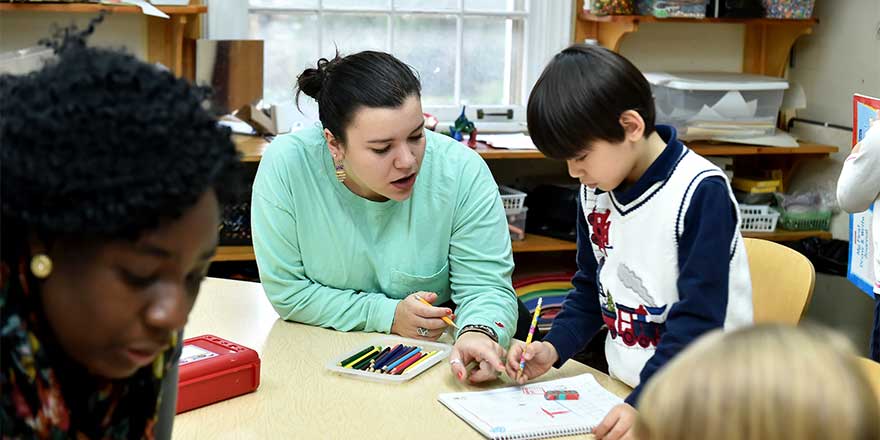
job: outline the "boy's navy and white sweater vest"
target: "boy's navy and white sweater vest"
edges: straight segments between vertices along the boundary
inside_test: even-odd
[[[678,286],[679,274],[678,245],[685,227],[684,221],[692,197],[700,182],[711,176],[718,176],[727,181],[723,172],[707,160],[684,147],[669,178],[656,182],[646,191],[627,204],[621,204],[611,192],[597,192],[582,185],[581,205],[589,227],[590,242],[598,267],[598,289],[602,318],[609,330],[605,343],[605,351],[611,375],[634,387],[640,383],[640,373],[648,360],[652,357],[663,333],[670,307],[680,300]],[[725,330],[751,324],[753,320],[750,275],[742,238],[738,226],[729,245],[730,265],[727,303],[723,326]],[[736,202],[728,184],[728,193],[735,207]]]

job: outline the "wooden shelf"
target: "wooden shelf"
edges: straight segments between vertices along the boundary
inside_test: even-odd
[[[475,151],[477,151],[481,157],[487,160],[508,159],[544,159],[545,157],[539,150],[513,150],[494,148],[489,146],[482,142],[478,142]]]
[[[241,162],[259,162],[269,142],[260,136],[252,136],[236,134],[233,134],[232,138],[237,150],[241,153]]]
[[[615,15],[597,16],[581,9],[578,15],[578,18],[585,21],[600,22],[606,23],[610,22],[639,23],[668,23],[672,22],[681,23],[708,23],[748,24],[781,25],[779,26],[792,25],[799,25],[808,26],[818,24],[818,18],[802,19],[744,18],[699,18],[679,17],[657,18],[659,17],[640,15]]]
[[[524,240],[512,242],[513,252],[517,253],[526,252],[543,252],[576,250],[576,243],[572,242],[534,234],[527,234]],[[254,251],[252,246],[219,246],[217,252],[212,261],[255,261],[255,256]]]
[[[242,155],[241,160],[244,162],[259,162],[269,142],[260,136],[253,136],[234,134],[233,139],[237,149]],[[498,149],[487,146],[485,143],[479,142],[476,150],[485,160],[508,159],[544,159],[545,157],[540,151],[534,150],[514,150]]]
[[[513,253],[532,252],[541,252],[564,251],[576,250],[576,243],[545,236],[527,233],[524,240],[516,241],[512,241]]]
[[[686,142],[686,145],[695,152],[704,156],[725,156],[748,155],[817,155],[826,156],[837,152],[838,148],[834,146],[818,144],[806,142],[798,142],[800,146],[793,148],[757,146],[741,144],[721,143],[715,143],[703,141]]]
[[[545,236],[528,233],[523,241],[512,241],[513,253],[573,251],[576,250],[576,243]],[[763,239],[773,241],[796,241],[804,238],[815,237],[830,239],[832,234],[828,231],[790,231],[779,229],[773,232],[743,232],[743,237]],[[219,246],[213,261],[255,261],[255,255],[252,246]]]
[[[219,246],[215,255],[212,261],[255,261],[255,256],[254,251],[252,246]]]
[[[805,238],[816,237],[824,239],[831,239],[832,235],[830,231],[793,231],[778,229],[773,232],[743,232],[742,235],[747,238],[754,238],[780,242],[801,240]]]
[[[160,63],[170,69],[175,75],[194,80],[195,74],[195,41],[201,37],[201,15],[207,13],[207,6],[197,4],[185,6],[155,6],[160,10],[169,15],[169,19],[145,15],[147,22],[147,61],[151,63]],[[142,14],[142,10],[137,6],[90,3],[0,3],[0,12],[67,13],[87,13],[96,14],[105,10],[115,14]]]
[[[93,3],[0,3],[0,11],[54,12],[73,13],[97,13],[104,10],[114,13],[142,13],[141,8],[136,6]],[[201,5],[177,6],[166,6],[154,5],[156,8],[169,15],[183,15],[202,14],[207,12],[207,6]]]
[[[837,152],[838,148],[833,146],[804,142],[799,142],[799,148],[783,148],[724,143],[714,143],[699,141],[686,143],[689,147],[697,153],[704,156],[768,155],[811,155],[826,156]],[[242,162],[259,162],[268,142],[260,136],[236,135],[232,136],[236,147],[242,154]],[[516,159],[543,159],[546,157],[538,150],[509,150],[493,148],[479,142],[476,150],[485,160]]]

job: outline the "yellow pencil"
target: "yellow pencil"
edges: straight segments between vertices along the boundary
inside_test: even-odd
[[[429,352],[423,356],[418,360],[411,365],[404,369],[402,373],[400,374],[404,374],[408,371],[413,369],[428,358],[432,356],[438,352],[436,351],[432,351],[430,352]]]
[[[519,370],[517,374],[517,380],[519,379],[522,373],[525,366],[525,359],[524,357],[525,351],[532,340],[534,332],[536,328],[537,323],[537,319],[540,314],[542,303],[542,297],[539,297],[533,316],[528,334],[520,361]]]
[[[444,316],[440,318],[447,324],[457,329],[458,329],[458,327],[449,317],[445,316]],[[416,297],[418,300],[426,305],[434,307],[433,306],[433,305],[417,294]]]
[[[351,362],[344,366],[342,367],[345,368],[350,368],[364,359],[368,357],[379,349],[378,347],[374,346],[373,349],[368,352],[357,359]]]

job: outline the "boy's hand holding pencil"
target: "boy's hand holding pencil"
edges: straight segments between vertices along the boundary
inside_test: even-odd
[[[545,373],[558,360],[558,354],[552,344],[543,342],[531,343],[537,324],[537,319],[540,314],[542,302],[540,297],[534,312],[526,342],[522,343],[514,342],[509,349],[506,369],[509,376],[519,384],[523,384],[530,379],[537,377]]]
[[[555,348],[551,343],[541,341],[532,343],[527,346],[523,342],[514,341],[511,345],[507,358],[506,369],[508,376],[519,384],[523,384],[544,374],[549,370],[558,359],[558,355]],[[524,369],[520,370],[520,359],[525,358],[525,365]]]

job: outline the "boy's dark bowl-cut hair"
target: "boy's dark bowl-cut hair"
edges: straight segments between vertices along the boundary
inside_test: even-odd
[[[642,73],[629,61],[615,52],[596,45],[574,44],[556,55],[545,68],[532,90],[527,107],[527,123],[532,140],[542,153],[549,157],[562,160],[571,159],[582,153],[596,140],[618,143],[624,140],[625,132],[619,121],[620,115],[627,110],[634,110],[640,114],[645,123],[645,138],[654,132],[655,108],[650,86]]]

